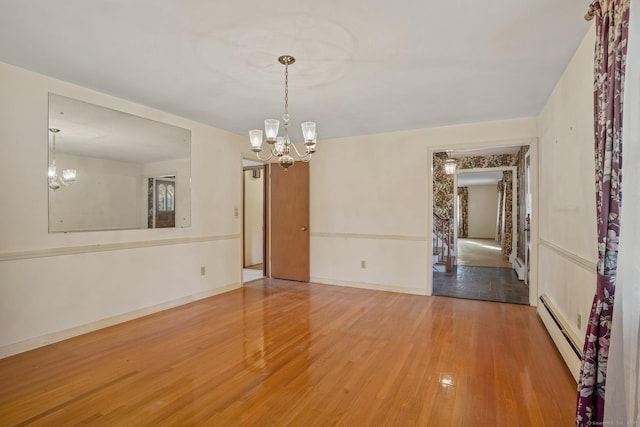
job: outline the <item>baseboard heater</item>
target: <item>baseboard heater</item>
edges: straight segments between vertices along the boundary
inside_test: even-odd
[[[566,363],[577,382],[579,374],[581,361],[583,352],[578,340],[573,334],[564,320],[552,303],[546,294],[539,297],[541,303],[538,307],[538,313]]]

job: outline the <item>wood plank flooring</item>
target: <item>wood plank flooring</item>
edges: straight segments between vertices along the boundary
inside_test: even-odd
[[[576,385],[532,307],[437,297],[428,297],[264,279],[244,288],[0,360],[0,425],[58,426],[75,425],[123,426],[203,425],[318,426],[573,426]]]
[[[495,240],[491,239],[458,238],[457,245],[458,252],[457,265],[468,266],[486,267],[509,268],[513,267],[502,253],[501,246]]]

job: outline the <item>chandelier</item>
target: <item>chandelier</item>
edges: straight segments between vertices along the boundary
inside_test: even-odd
[[[276,156],[279,164],[285,171],[294,164],[296,160],[293,156],[295,154],[298,161],[309,162],[316,149],[317,138],[315,122],[307,122],[301,123],[301,125],[306,151],[302,154],[290,140],[289,133],[290,116],[288,112],[288,66],[295,62],[295,57],[288,55],[283,55],[278,58],[279,62],[285,66],[285,89],[283,122],[284,132],[284,136],[278,136],[280,121],[276,119],[265,119],[264,124],[265,129],[264,132],[266,142],[270,145],[270,155],[264,159],[258,154],[262,151],[263,137],[263,131],[259,129],[249,131],[250,141],[252,149],[256,154],[257,158],[262,161],[267,161]]]
[[[450,175],[455,173],[456,167],[456,163],[454,159],[447,159],[444,164],[444,167],[445,173]]]
[[[55,154],[56,149],[55,145],[56,134],[61,130],[54,128],[48,128],[52,135],[52,143],[51,160],[48,169],[48,182],[49,188],[55,191],[62,186],[70,186],[76,179],[76,169],[64,169],[62,172],[62,176],[59,176],[57,172]]]
[[[451,157],[451,151],[447,149],[446,153],[447,155],[447,159],[444,164],[444,170],[446,174],[451,175],[455,173],[457,165],[455,160]]]

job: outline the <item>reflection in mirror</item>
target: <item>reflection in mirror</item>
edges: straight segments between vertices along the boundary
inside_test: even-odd
[[[190,183],[190,130],[184,129],[54,94],[49,94],[49,159],[48,172],[49,194],[49,233],[60,232],[152,228],[189,227],[191,212]]]

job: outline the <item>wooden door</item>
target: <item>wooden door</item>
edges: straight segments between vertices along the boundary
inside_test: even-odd
[[[278,164],[269,165],[270,173],[270,184],[271,262],[270,277],[299,281],[310,281],[309,240],[309,163],[297,162],[288,171],[284,171]]]

